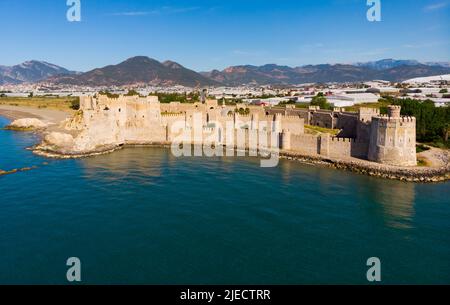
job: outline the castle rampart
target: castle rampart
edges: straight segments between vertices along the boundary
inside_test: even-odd
[[[342,108],[332,111],[320,110],[317,106],[306,109],[281,109],[256,107],[249,107],[250,113],[243,115],[239,114],[236,108],[221,106],[216,102],[207,100],[204,104],[184,104],[180,103],[160,104],[157,97],[121,96],[117,98],[110,98],[104,95],[98,95],[94,97],[81,97],[80,102],[81,114],[66,125],[70,128],[81,131],[74,141],[74,150],[81,151],[95,150],[97,147],[130,143],[170,143],[182,139],[190,140],[193,145],[206,141],[214,146],[228,144],[239,149],[251,149],[255,147],[269,147],[274,145],[283,150],[313,155],[319,155],[336,159],[354,157],[386,164],[410,166],[416,165],[415,138],[415,117],[404,117],[400,115],[401,108],[397,106],[389,107],[387,115],[380,115],[379,109],[363,108],[357,113],[345,112]],[[303,133],[305,123],[330,128],[337,128],[341,130],[337,138],[327,134],[312,135]],[[232,131],[227,130],[231,125]]]

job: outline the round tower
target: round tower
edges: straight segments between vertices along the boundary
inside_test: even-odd
[[[416,147],[416,119],[413,117],[404,117],[400,116],[401,106],[388,106],[388,115],[373,117],[370,129],[370,137],[368,157],[369,160],[385,164],[405,166],[417,166]]]
[[[401,111],[401,106],[394,105],[390,105],[389,107],[388,105],[388,117],[392,118],[397,119],[401,117],[400,113]]]

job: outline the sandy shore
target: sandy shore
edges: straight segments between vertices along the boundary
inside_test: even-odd
[[[39,119],[48,123],[52,123],[57,124],[66,119],[70,117],[74,113],[69,110],[65,111],[52,109],[30,107],[22,106],[0,105],[0,115],[7,118],[11,120],[26,118],[35,118]]]

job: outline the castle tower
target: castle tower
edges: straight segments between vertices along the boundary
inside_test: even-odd
[[[274,117],[273,123],[272,126],[272,131],[275,132],[281,132],[281,131],[282,113],[276,113]]]
[[[380,114],[380,112],[378,108],[373,108],[361,107],[358,112],[358,117],[359,121],[364,122],[370,122],[374,116],[379,116]],[[398,114],[400,117],[400,112]]]
[[[392,106],[388,106],[388,117],[397,119],[401,117],[400,113],[401,111],[401,106],[390,105]]]
[[[402,117],[400,114],[401,106],[388,106],[388,116],[373,116],[370,131],[370,138],[368,160],[391,165],[410,166],[417,166],[416,147],[416,119],[413,117]]]

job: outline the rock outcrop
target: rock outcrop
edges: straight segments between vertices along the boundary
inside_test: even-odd
[[[14,121],[9,125],[5,128],[12,130],[31,130],[42,129],[48,127],[49,124],[46,123],[38,119],[34,118],[25,118],[23,119],[19,119]]]
[[[67,149],[73,147],[74,143],[74,139],[72,135],[65,133],[55,132],[51,132],[45,136],[44,141],[47,145],[53,146],[60,149]]]

